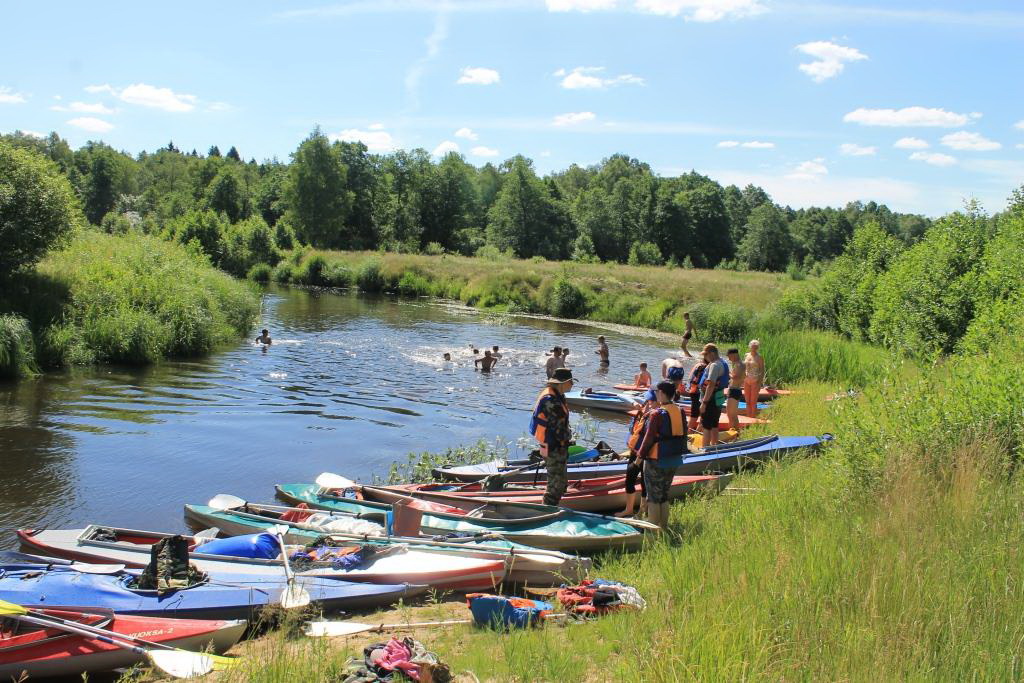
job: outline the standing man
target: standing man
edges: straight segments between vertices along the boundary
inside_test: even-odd
[[[720,358],[718,349],[715,344],[709,343],[703,347],[703,356],[707,365],[700,382],[702,389],[701,412],[701,422],[703,437],[703,444],[705,448],[719,443],[719,422],[721,418],[721,411],[725,401],[725,394],[729,384],[729,369],[726,363]]]
[[[600,358],[600,365],[606,368],[609,364],[609,349],[604,336],[600,336],[597,338],[598,344],[598,348],[595,352]]]
[[[495,358],[490,350],[485,350],[484,357],[475,359],[474,363],[475,367],[479,367],[482,372],[490,372],[497,363],[497,358]]]
[[[565,368],[557,368],[538,397],[530,424],[530,432],[538,441],[540,454],[545,459],[547,471],[547,487],[542,501],[547,505],[558,505],[567,488],[567,451],[571,438],[568,407],[564,393],[572,389],[573,383],[572,372]]]
[[[556,369],[564,367],[564,363],[562,359],[562,350],[560,346],[556,346],[551,350],[552,356],[547,359],[545,366],[547,379],[550,380],[553,376]]]
[[[688,343],[694,333],[695,329],[691,320],[689,312],[684,312],[683,316],[685,324],[685,330],[682,338],[681,349],[688,358],[692,357],[687,348]]]
[[[729,368],[729,381],[726,408],[730,423],[730,428],[739,431],[738,408],[739,402],[744,399],[743,389],[745,377],[745,366],[740,359],[737,348],[730,348],[727,352],[727,356]]]
[[[638,459],[643,462],[644,487],[648,497],[648,521],[657,525],[663,532],[667,527],[669,512],[669,496],[674,475],[688,450],[686,423],[681,409],[674,401],[677,386],[671,382],[664,381],[658,384],[656,391],[658,406],[649,413],[642,441],[636,451]]]

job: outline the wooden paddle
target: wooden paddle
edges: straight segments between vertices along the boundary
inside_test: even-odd
[[[194,652],[123,635],[112,631],[74,622],[43,613],[6,601],[0,600],[0,615],[4,615],[39,626],[53,628],[125,649],[146,657],[157,668],[175,678],[190,678],[204,675],[216,669],[221,670],[231,667],[237,663],[236,659],[209,654]]]

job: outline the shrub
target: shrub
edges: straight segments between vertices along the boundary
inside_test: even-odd
[[[227,225],[222,240],[222,252],[218,265],[230,273],[241,276],[246,274],[253,266],[260,263],[275,264],[281,259],[271,230],[261,216],[254,216],[238,223]]]
[[[84,223],[78,203],[71,185],[55,164],[36,152],[0,143],[0,279],[19,268],[35,263],[51,249],[60,245],[71,233],[75,227]]]
[[[356,273],[355,281],[360,290],[367,292],[380,292],[384,291],[386,282],[383,273],[383,263],[378,259],[372,258],[361,263]]]
[[[423,253],[427,255],[437,256],[445,254],[445,249],[440,243],[436,242],[429,242],[424,249]]]
[[[342,288],[352,285],[353,275],[350,269],[339,263],[328,264],[327,269],[323,272],[323,277],[327,286]]]
[[[270,282],[273,274],[273,268],[268,264],[262,262],[251,267],[247,274],[247,279],[264,284]]]
[[[426,296],[431,294],[432,288],[429,281],[423,276],[418,273],[408,270],[403,272],[398,282],[397,288],[399,293],[405,296]]]
[[[128,217],[123,214],[111,211],[106,214],[100,222],[100,226],[103,231],[109,234],[118,235],[123,235],[132,230],[132,224]]]
[[[587,313],[586,299],[581,289],[563,274],[555,281],[550,293],[549,306],[552,315],[564,318],[584,318]]]
[[[272,277],[273,281],[281,283],[289,283],[292,281],[293,271],[293,265],[288,261],[281,261],[273,270]]]
[[[300,266],[293,271],[292,276],[292,283],[316,286],[323,286],[329,284],[325,276],[327,269],[327,263],[324,257],[319,254],[312,254],[302,262]]]
[[[35,370],[34,348],[32,335],[27,321],[22,316],[6,315],[0,315],[0,378],[8,379],[22,377],[33,374]]]
[[[630,249],[628,257],[628,265],[644,265],[659,266],[663,264],[664,260],[661,252],[658,246],[650,242],[635,242]]]
[[[480,247],[476,250],[475,255],[478,258],[493,261],[500,261],[505,259],[506,255],[497,247],[493,245],[485,245]]]
[[[704,340],[722,342],[733,340],[739,340],[747,337],[753,318],[753,313],[745,308],[730,304],[702,302],[692,305],[689,309],[692,321],[700,338]]]

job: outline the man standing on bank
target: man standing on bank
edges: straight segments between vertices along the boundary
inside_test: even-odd
[[[530,423],[530,431],[539,443],[539,450],[546,463],[547,473],[547,487],[542,501],[547,505],[558,505],[568,486],[567,475],[567,451],[571,438],[568,407],[564,393],[572,389],[573,383],[571,369],[559,368],[554,371],[545,388],[538,397]]]
[[[674,475],[688,450],[687,443],[687,426],[681,409],[674,401],[678,385],[669,381],[663,381],[657,385],[656,393],[658,405],[649,412],[642,441],[636,452],[638,460],[642,462],[645,489],[648,499],[648,520],[656,525],[663,531],[667,528],[669,513],[669,496]]]

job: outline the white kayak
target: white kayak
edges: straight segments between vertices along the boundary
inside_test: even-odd
[[[632,395],[626,393],[588,390],[573,390],[565,393],[566,401],[569,405],[588,408],[593,408],[625,413],[638,408],[642,405],[642,400]]]

